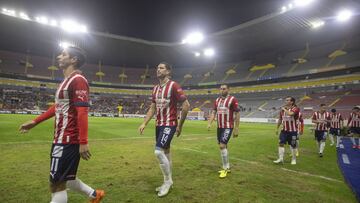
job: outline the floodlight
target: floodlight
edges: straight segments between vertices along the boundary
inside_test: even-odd
[[[198,32],[193,32],[195,33],[192,33],[186,36],[186,38],[182,40],[182,43],[191,44],[198,44],[202,42],[204,38],[204,35],[202,33]]]
[[[77,32],[87,32],[87,29],[85,25],[81,25],[76,22],[72,20],[62,20],[60,24],[62,29],[68,32],[72,32],[70,33]]]
[[[214,49],[210,48],[208,48],[204,50],[204,54],[205,56],[209,56],[209,57],[214,55],[215,53]]]
[[[56,27],[58,24],[56,20],[51,20],[50,23],[50,25]]]
[[[337,20],[341,22],[344,22],[348,20],[352,17],[353,13],[349,10],[341,10],[337,15]]]
[[[313,28],[317,28],[322,26],[326,23],[324,21],[318,20],[320,21],[315,21],[311,22],[312,29]]]
[[[306,6],[312,3],[314,1],[312,0],[295,0],[295,5],[301,7]]]
[[[23,12],[20,12],[19,17],[25,20],[31,20],[27,14]]]
[[[6,15],[16,17],[16,11],[15,10],[5,9],[7,8],[2,8],[2,13]]]
[[[61,42],[60,41],[59,46],[64,49],[70,47],[71,46],[75,46],[73,44],[66,42]]]
[[[39,16],[41,17],[36,17],[35,20],[39,23],[44,24],[48,24],[49,20],[48,22],[48,18],[44,16]]]
[[[195,57],[199,57],[201,54],[198,52],[196,52],[194,53]]]

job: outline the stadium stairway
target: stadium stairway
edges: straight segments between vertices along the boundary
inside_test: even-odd
[[[268,103],[269,102],[266,102],[262,103],[259,107],[248,113],[245,117],[249,117],[253,115],[253,114],[257,112],[257,110],[261,109],[267,105]]]
[[[352,144],[350,140],[351,139],[342,139],[342,142],[337,150],[338,164],[340,168],[346,182],[355,194],[357,198],[357,199],[360,203],[360,153],[360,149],[352,149]]]
[[[332,107],[341,100],[342,97],[350,94],[352,92],[349,92],[351,91],[347,92],[343,95],[342,95],[334,100],[334,101],[329,104],[329,107]]]

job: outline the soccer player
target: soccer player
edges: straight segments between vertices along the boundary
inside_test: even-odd
[[[298,136],[298,127],[299,121],[298,123],[300,109],[299,109],[295,103],[295,98],[289,96],[285,100],[285,104],[281,109],[277,125],[276,134],[277,136],[279,134],[279,142],[278,154],[279,156],[277,160],[273,161],[273,162],[277,164],[279,163],[283,163],[284,159],[285,148],[284,146],[287,142],[291,147],[292,160],[291,163],[292,165],[296,165],[296,151],[297,145],[296,141]],[[278,132],[280,125],[282,125],[282,129],[280,133],[280,135]]]
[[[316,125],[315,128],[315,138],[317,141],[317,143],[319,151],[319,157],[323,157],[323,151],[324,153],[326,139],[328,128],[330,124],[331,119],[330,117],[330,113],[326,111],[326,104],[320,104],[320,108],[319,111],[315,111],[313,114],[312,118],[312,122]]]
[[[234,139],[238,136],[239,130],[240,114],[240,110],[238,106],[238,100],[233,96],[229,95],[229,89],[228,85],[224,84],[220,86],[220,94],[222,95],[215,100],[214,107],[209,119],[208,124],[208,131],[211,127],[211,124],[217,115],[217,138],[220,150],[223,167],[222,165],[223,169],[219,171],[219,178],[225,178],[230,171],[229,157],[228,152],[227,145],[233,132]],[[234,123],[234,115],[235,117],[235,126]]]
[[[55,116],[55,125],[54,138],[50,155],[51,160],[50,169],[50,189],[52,194],[51,203],[67,203],[67,188],[84,194],[90,198],[90,202],[97,203],[101,201],[105,194],[103,190],[95,190],[76,177],[80,157],[85,160],[89,160],[91,156],[88,143],[88,118],[89,96],[89,88],[87,80],[80,73],[79,69],[85,62],[86,57],[85,53],[82,49],[75,47],[67,47],[57,58],[58,65],[63,71],[64,79],[57,89],[55,96],[55,104],[42,114],[37,117],[33,120],[26,122],[20,126],[20,132],[25,133],[42,122],[50,118]]]
[[[296,142],[296,149],[295,147],[296,157],[300,156],[299,155],[299,139],[302,134],[303,134],[304,126],[304,120],[302,116],[302,113],[300,112],[299,111],[298,127],[297,137]],[[290,144],[289,146],[290,151],[291,153],[291,148],[292,148]],[[292,157],[292,155],[290,152],[290,156]]]
[[[160,167],[164,178],[164,182],[161,186],[156,188],[157,194],[160,197],[166,196],[173,184],[172,175],[172,164],[170,152],[170,144],[175,133],[178,137],[180,136],[184,122],[190,107],[190,105],[181,87],[174,81],[170,80],[172,66],[165,62],[161,62],[157,67],[157,77],[160,83],[153,88],[152,97],[152,102],[143,123],[139,127],[140,134],[142,134],[146,126],[153,116],[156,114],[156,136],[155,155],[159,161]],[[182,103],[181,110],[180,121],[177,120],[177,104]]]
[[[356,145],[355,136],[359,137],[360,133],[360,108],[357,106],[355,106],[352,110],[352,114],[351,112],[348,120],[347,127],[350,127],[350,132],[349,136],[351,136],[351,140],[353,145],[352,146],[353,149],[357,149],[356,148],[360,149],[360,141],[358,137],[358,145]]]
[[[336,109],[331,109],[331,113],[330,116],[331,120],[329,134],[330,139],[331,143],[330,145],[332,146],[334,143],[334,136],[336,136],[336,146],[338,149],[339,145],[341,136],[340,133],[340,129],[344,126],[343,119],[342,115],[340,113],[336,113]]]

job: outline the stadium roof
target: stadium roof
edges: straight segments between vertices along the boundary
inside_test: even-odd
[[[307,41],[312,44],[321,44],[336,40],[350,39],[352,36],[359,35],[360,31],[357,26],[360,19],[357,14],[350,22],[341,24],[333,19],[337,11],[345,7],[360,12],[360,4],[350,0],[337,1],[333,0],[318,0],[312,5],[306,8],[300,8],[282,12],[280,7],[290,1],[281,0],[273,1],[254,0],[250,1],[162,1],[118,1],[101,1],[97,3],[86,1],[60,1],[34,1],[14,1],[10,1],[7,5],[35,13],[46,11],[49,15],[61,18],[61,14],[73,16],[88,25],[90,32],[86,34],[70,34],[52,27],[22,20],[4,15],[0,15],[0,23],[2,27],[0,31],[0,49],[50,56],[56,51],[59,41],[69,41],[82,47],[87,51],[90,62],[95,63],[99,60],[103,60],[103,64],[138,67],[143,67],[147,64],[152,66],[161,61],[167,61],[179,67],[186,66],[194,66],[202,64],[217,62],[234,62],[246,59],[256,59],[260,61],[269,62],[288,50],[302,49]],[[205,42],[197,46],[192,46],[181,44],[181,38],[193,28],[202,30],[206,37]],[[216,51],[216,56],[212,58],[194,58],[194,52],[212,46]],[[316,30],[312,29],[311,22],[319,19],[326,21],[326,25]]]

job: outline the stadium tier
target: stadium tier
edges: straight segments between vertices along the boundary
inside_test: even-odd
[[[264,59],[258,59],[222,64],[213,63],[205,66],[173,68],[173,79],[186,86],[188,85],[209,84],[225,82],[229,83],[261,80],[275,78],[280,78],[288,76],[303,75],[321,72],[351,68],[360,66],[360,47],[355,43],[360,40],[355,38],[350,41],[345,42],[341,41],[320,45],[308,45],[303,50],[291,51],[277,58],[272,58],[265,62]],[[112,66],[104,64],[103,65],[100,60],[98,64],[86,64],[82,69],[84,74],[90,81],[117,84],[152,84],[156,83],[155,67],[131,68],[124,65]],[[45,77],[60,80],[62,76],[59,70],[52,70],[48,67],[54,66],[54,59],[27,54],[17,53],[6,51],[0,51],[0,58],[2,62],[0,66],[1,73],[28,75],[32,77]],[[270,67],[264,64],[272,64]]]

